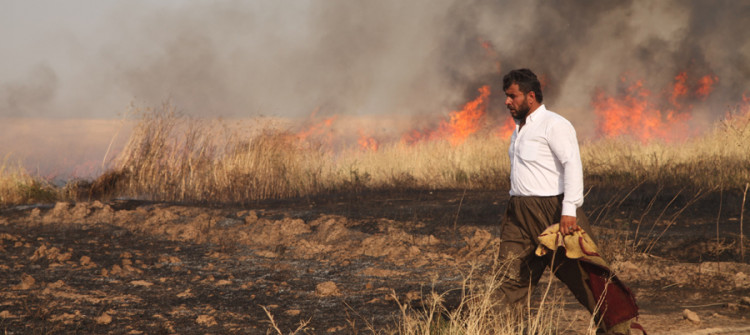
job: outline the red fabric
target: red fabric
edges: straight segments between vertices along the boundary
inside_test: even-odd
[[[595,256],[599,257],[601,255],[597,254],[599,253],[587,251],[585,247],[584,240],[583,236],[580,236],[578,241],[582,252],[586,255],[589,256]]]
[[[635,322],[634,321],[631,325],[631,329],[637,329],[641,331],[642,331],[643,335],[647,335],[647,334],[644,328],[639,324]]]
[[[633,295],[629,289],[615,276],[607,269],[592,263],[582,261],[581,265],[590,277],[588,283],[596,301],[602,301],[599,313],[603,322],[608,329],[619,323],[632,319],[638,316],[638,308]]]

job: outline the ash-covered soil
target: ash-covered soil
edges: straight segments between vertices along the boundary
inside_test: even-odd
[[[210,206],[125,200],[65,203],[7,208],[0,211],[0,330],[7,334],[86,333],[140,334],[269,333],[290,333],[306,322],[300,333],[323,334],[377,333],[396,326],[400,302],[419,308],[422,296],[432,291],[447,293],[447,306],[459,301],[461,282],[475,265],[477,278],[493,264],[507,195],[491,191],[438,191],[373,192],[238,205]],[[739,202],[730,196],[703,196],[693,202],[694,196],[643,189],[627,196],[627,191],[592,192],[585,206],[602,248],[622,280],[635,292],[641,311],[640,323],[652,334],[750,334],[750,252],[741,260]],[[589,317],[555,278],[552,287],[561,293],[565,312],[560,324],[561,334],[584,334]],[[632,242],[635,230],[640,234],[635,247]],[[540,288],[533,297],[538,302]]]

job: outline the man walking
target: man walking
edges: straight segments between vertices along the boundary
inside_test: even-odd
[[[570,259],[560,250],[540,256],[534,253],[540,243],[539,236],[555,224],[559,223],[559,233],[562,237],[573,234],[593,236],[587,220],[581,209],[583,202],[583,179],[582,166],[575,129],[569,121],[544,107],[540,81],[530,69],[517,69],[509,72],[503,79],[503,88],[507,97],[505,103],[516,123],[516,128],[511,138],[509,153],[511,165],[510,180],[510,198],[502,225],[501,233],[500,258],[510,264],[509,270],[503,276],[497,296],[505,303],[515,303],[526,297],[530,288],[536,285],[547,266],[551,266],[555,274],[572,292],[578,301],[593,313],[602,330],[610,334],[629,334],[632,319],[637,316],[637,307],[630,291],[611,274],[605,261],[596,253],[584,252],[586,256],[596,256],[596,262],[587,262],[586,258]]]

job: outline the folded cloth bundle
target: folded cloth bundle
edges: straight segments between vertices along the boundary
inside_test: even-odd
[[[542,256],[551,251],[555,251],[560,247],[564,247],[566,251],[566,256],[571,259],[578,259],[586,256],[594,258],[598,258],[602,260],[598,253],[598,249],[591,237],[584,230],[579,230],[565,236],[559,231],[559,224],[555,224],[548,227],[538,238],[540,243],[535,252],[537,256]]]
[[[600,256],[596,245],[589,235],[581,229],[565,236],[559,231],[559,223],[550,226],[538,236],[539,244],[535,252],[536,256],[543,256],[550,252],[554,252],[560,247],[565,248],[565,254],[568,259],[579,259],[581,268],[587,275],[586,283],[589,287],[596,301],[600,302],[600,314],[605,325],[608,330],[615,330],[615,333],[625,333],[631,328],[638,329],[646,333],[639,324],[631,321],[638,316],[638,308],[632,293],[614,274],[609,267],[608,263]]]

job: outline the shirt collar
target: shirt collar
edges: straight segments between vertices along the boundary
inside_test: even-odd
[[[533,122],[542,117],[542,115],[546,113],[547,112],[546,108],[544,104],[542,104],[533,112],[529,115],[528,114],[526,122],[528,123]]]

